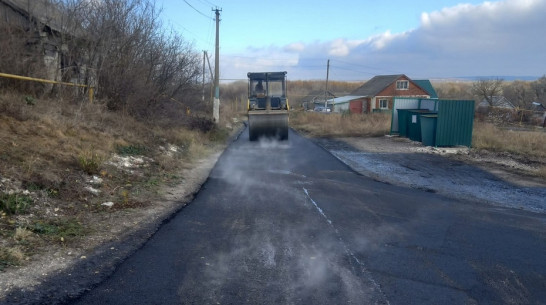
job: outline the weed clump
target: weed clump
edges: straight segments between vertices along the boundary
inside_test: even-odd
[[[68,219],[44,221],[37,221],[30,225],[27,229],[34,233],[44,236],[44,235],[55,240],[60,240],[64,241],[65,238],[84,236],[86,233],[86,229],[80,222],[75,219],[68,218]]]
[[[8,248],[0,247],[0,271],[4,271],[7,267],[12,266],[17,266],[21,265],[24,260],[25,256],[22,250],[18,247],[12,247]]]
[[[86,151],[82,153],[81,153],[78,158],[78,164],[81,169],[88,174],[92,175],[95,174],[99,173],[100,168],[104,159],[98,154],[91,151]]]
[[[4,194],[0,195],[0,210],[5,213],[9,215],[22,214],[26,213],[29,208],[33,205],[34,201],[30,196],[23,194],[11,193],[13,194]]]

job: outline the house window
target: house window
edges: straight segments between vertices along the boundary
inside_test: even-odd
[[[380,109],[388,109],[388,100],[386,99],[380,99],[379,102]]]
[[[399,90],[408,90],[409,88],[409,81],[405,80],[400,80],[396,82],[396,89]]]

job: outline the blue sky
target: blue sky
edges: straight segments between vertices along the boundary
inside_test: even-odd
[[[221,8],[220,37],[220,79],[245,79],[247,71],[288,71],[289,79],[324,79],[326,75],[326,63],[330,58],[330,80],[365,80],[380,74],[405,74],[413,78],[449,78],[475,76],[541,76],[546,74],[546,0],[463,1],[449,0],[378,1],[374,0],[337,1],[281,0],[277,1],[201,0],[156,0],[163,8],[163,20],[175,28],[199,52],[206,49],[213,60],[215,35],[214,8]]]

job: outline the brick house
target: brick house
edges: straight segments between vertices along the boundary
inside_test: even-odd
[[[386,111],[392,110],[394,97],[438,98],[429,80],[423,80],[415,81],[403,74],[397,75],[380,75],[374,77],[352,92],[347,96],[332,100],[333,104],[348,104],[343,106],[339,105],[337,109],[347,109],[353,113],[366,113]]]

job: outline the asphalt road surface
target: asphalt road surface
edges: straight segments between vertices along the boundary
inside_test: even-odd
[[[546,304],[546,218],[541,214],[453,199],[419,190],[394,186],[359,175],[314,143],[291,132],[287,142],[262,141],[249,143],[246,130],[223,154],[195,200],[164,225],[139,251],[122,263],[113,275],[97,287],[82,296],[75,304]]]

